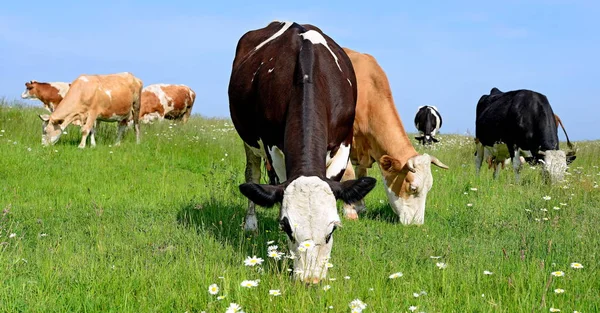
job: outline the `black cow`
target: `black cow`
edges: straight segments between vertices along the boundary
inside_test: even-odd
[[[565,152],[560,150],[555,115],[545,95],[529,90],[519,90],[503,92],[496,88],[492,88],[489,95],[483,95],[478,102],[476,112],[476,140],[477,144],[476,159],[476,169],[478,174],[484,157],[484,147],[492,147],[498,143],[506,144],[515,172],[516,178],[518,179],[521,163],[518,151],[529,150],[534,160],[543,164],[543,176],[553,182],[562,180],[567,166]]]
[[[421,106],[419,107],[414,120],[415,126],[419,132],[419,136],[414,137],[424,145],[433,143],[440,141],[434,137],[439,131],[442,125],[442,118],[439,112],[435,106],[429,106]]]
[[[347,165],[352,140],[357,92],[355,74],[348,56],[335,42],[315,26],[276,21],[263,28],[247,32],[238,42],[228,90],[231,116],[234,126],[245,144],[246,160],[246,183],[240,185],[240,190],[249,200],[245,230],[257,230],[257,224],[254,203],[268,207],[281,202],[280,226],[288,234],[290,250],[299,255],[294,261],[296,278],[315,282],[325,277],[327,268],[325,264],[330,255],[333,240],[332,233],[340,222],[336,206],[336,198],[353,204],[363,198],[375,185],[375,179],[368,177],[343,183],[339,182]],[[269,167],[275,172],[275,185],[259,185],[261,158],[268,159]]]

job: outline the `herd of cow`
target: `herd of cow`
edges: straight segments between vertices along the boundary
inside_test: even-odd
[[[357,219],[360,212],[365,209],[363,198],[375,187],[376,179],[367,176],[367,169],[378,163],[391,206],[403,224],[423,224],[427,194],[433,186],[431,164],[444,169],[449,167],[432,155],[418,153],[413,146],[397,113],[386,74],[372,56],[341,47],[314,25],[274,21],[265,27],[247,32],[238,42],[228,89],[230,114],[234,126],[244,143],[246,158],[245,182],[239,186],[241,193],[249,199],[244,229],[251,232],[258,229],[255,204],[266,207],[281,203],[279,218],[281,228],[287,235],[290,250],[298,255],[294,260],[294,277],[309,282],[317,282],[325,276],[333,242],[333,233],[341,222],[336,206],[336,199],[344,202],[344,216],[349,219]],[[82,75],[70,84],[28,82],[23,98],[39,98],[52,113],[41,117],[44,122],[43,144],[55,143],[65,127],[72,123],[82,127],[82,141],[79,147],[85,147],[86,136],[93,131],[95,121],[119,121],[119,140],[123,130],[131,119],[139,136],[139,120],[188,118],[195,98],[193,91],[186,86],[152,85],[142,89],[142,82],[129,73],[110,75]],[[517,178],[522,163],[526,160],[542,164],[542,174],[549,182],[560,181],[570,162],[575,158],[573,151],[567,154],[559,149],[557,125],[561,123],[543,94],[527,90],[502,92],[493,87],[489,95],[482,96],[477,105],[476,130],[476,167],[478,172],[484,158],[496,169],[511,159]],[[435,136],[442,125],[442,117],[435,106],[419,107],[414,123],[419,132],[418,141],[424,144],[438,142]],[[267,170],[269,184],[260,184],[263,161]]]

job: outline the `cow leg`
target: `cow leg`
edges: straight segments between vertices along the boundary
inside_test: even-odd
[[[484,147],[482,143],[476,143],[476,152],[475,161],[476,169],[476,173],[479,174],[481,166],[483,162],[484,154]]]
[[[250,182],[258,184],[260,182],[261,174],[261,157],[256,155],[250,148],[247,144],[244,144],[246,158],[245,181],[246,183],[250,183]],[[244,227],[245,231],[252,231],[256,232],[258,230],[257,223],[257,218],[255,208],[255,204],[250,200],[248,200],[248,204]]]
[[[96,120],[96,116],[94,115],[89,115],[87,119],[85,124],[81,126],[82,139],[78,147],[81,148],[85,148],[88,135],[92,132],[93,132],[95,120]],[[95,139],[94,142],[95,144]]]
[[[188,107],[186,111],[183,116],[182,121],[183,124],[187,123],[187,121],[188,121],[191,114],[191,107]]]
[[[139,117],[141,106],[141,89],[140,91],[140,97],[138,97],[138,99],[133,102],[132,107],[132,115],[136,140],[136,144],[140,144],[140,134]],[[125,121],[125,126],[127,126],[127,121]]]
[[[361,200],[355,203],[351,204],[344,203],[343,206],[344,213],[344,217],[351,220],[355,220],[358,219],[358,213],[364,212],[366,209],[364,199]],[[358,164],[356,172],[350,160],[348,160],[347,166],[344,174],[341,180],[342,182],[359,178],[367,176],[367,169],[362,167]]]
[[[498,163],[497,160],[494,164],[494,173],[493,178],[496,179],[498,178],[500,171],[504,166],[504,163]]]
[[[514,146],[513,145],[512,150],[509,145],[509,150],[510,156],[512,160],[513,167],[515,174],[515,181],[518,182],[520,178],[521,163],[520,156],[520,150],[518,147]]]
[[[123,134],[127,127],[128,123],[127,119],[126,119],[119,122],[118,127],[117,139],[115,145],[115,146],[119,146],[120,145]]]

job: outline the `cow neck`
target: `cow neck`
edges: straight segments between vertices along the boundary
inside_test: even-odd
[[[397,194],[408,172],[404,167],[408,159],[418,155],[411,142],[406,132],[392,100],[391,100],[385,105],[380,106],[370,112],[370,126],[372,134],[385,134],[385,136],[379,135],[375,137],[377,143],[376,154],[374,156],[378,162],[383,155],[387,155],[399,161],[402,171],[391,173],[382,171],[387,186],[394,190]]]
[[[77,109],[77,101],[72,101],[75,93],[71,93],[71,97],[67,96],[61,101],[60,106],[56,107],[54,111],[51,115],[51,120],[63,120],[60,126],[64,129],[74,121],[74,120],[78,119],[82,122],[82,126],[85,121],[83,112]],[[79,95],[77,93],[76,99]]]
[[[288,180],[301,176],[310,176],[325,177],[326,166],[327,140],[328,136],[326,124],[327,114],[325,110],[325,106],[316,105],[314,99],[314,85],[311,83],[305,83],[303,88],[304,96],[301,101],[291,101],[288,107],[283,149],[285,156],[286,168]]]

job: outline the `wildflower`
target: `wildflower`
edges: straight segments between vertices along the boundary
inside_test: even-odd
[[[565,290],[560,288],[556,288],[558,289],[554,289],[554,291],[556,294],[560,294],[565,292]]]
[[[551,312],[560,312],[561,310],[560,309],[551,307],[549,310]]]
[[[570,264],[571,268],[578,269],[584,268],[583,267],[583,265],[579,263],[575,262]]]
[[[471,207],[474,205],[472,203],[468,203],[467,206],[467,207]]]
[[[352,278],[350,276],[346,276],[345,275],[344,279],[348,280]]]
[[[471,191],[476,191],[479,189],[475,188],[470,188]]]
[[[384,205],[385,201],[380,199],[379,201],[382,205],[383,203]]]
[[[420,292],[420,295],[427,295],[427,292],[423,290]]]
[[[272,245],[275,241],[269,241],[268,240],[267,245]]]
[[[48,235],[46,233],[42,233],[38,236],[42,237],[46,237]]]
[[[323,288],[324,291],[328,291],[331,287],[330,285],[325,285]]]
[[[276,250],[272,250],[268,252],[268,257],[272,258],[276,260],[280,260],[284,254],[285,253],[279,252]]]
[[[558,207],[554,206],[553,209],[554,210],[558,210],[556,211],[560,210],[560,207]]]
[[[540,211],[545,212],[549,211],[545,208],[541,208],[543,209],[540,209]]]
[[[251,266],[260,265],[264,260],[255,256],[251,257],[247,257],[247,258],[244,262],[245,266]]]
[[[440,269],[445,269],[447,266],[447,264],[442,262],[438,262],[437,264],[436,262],[436,266]]]
[[[413,296],[416,298],[420,296],[420,294],[418,293],[413,293]]]
[[[247,288],[251,288],[259,286],[258,285],[258,281],[254,280],[244,280],[240,285],[243,287]]]
[[[437,259],[441,258],[441,256],[430,256],[431,259]]]
[[[315,246],[314,241],[310,240],[306,240],[306,241],[301,242],[298,248],[298,251],[303,252],[307,251],[307,250],[312,248],[313,247]]]
[[[493,272],[485,270],[483,272],[484,275],[492,275],[493,273]]]
[[[558,203],[562,206],[567,206],[567,203]]]
[[[220,295],[222,296],[218,296],[217,299],[217,300],[221,301],[219,300],[222,300],[226,298],[226,295]]]
[[[334,265],[331,263],[330,262],[326,262],[325,265],[326,268],[332,268]]]
[[[290,254],[285,256],[286,258],[291,259],[295,259],[296,257],[295,253],[292,251],[290,251]]]
[[[219,290],[219,288],[217,284],[211,284],[208,289],[208,291],[211,295],[215,295],[218,294]]]
[[[12,238],[16,237],[16,233],[11,233],[9,236],[9,238]]]
[[[396,272],[398,273],[394,273],[389,276],[389,279],[395,279],[403,276],[403,273],[401,272]]]
[[[331,278],[328,280],[332,281],[336,281],[336,278]]]
[[[550,196],[544,196],[543,199],[544,200],[548,201],[552,199],[551,198]]]
[[[33,150],[29,147],[28,146],[27,151],[31,151]]]
[[[269,290],[269,295],[276,296],[280,296],[281,294],[280,290]]]
[[[410,310],[412,312],[413,312],[417,310],[417,306],[411,306],[407,309]]]
[[[113,151],[109,151],[109,154],[113,154]]]
[[[550,274],[557,277],[561,277],[565,275],[563,271],[554,271],[556,272],[553,272]]]
[[[363,302],[359,299],[354,299],[354,300],[350,302],[349,306],[351,310],[359,309],[358,310],[359,313],[367,307],[367,304]]]
[[[226,313],[244,313],[244,312],[241,307],[241,306],[235,303],[230,303],[230,306],[227,308]]]
[[[267,251],[271,251],[279,249],[278,248],[278,246],[276,245],[269,245],[267,249]]]

